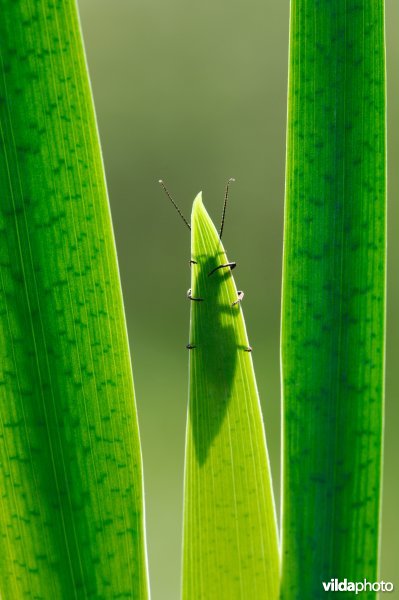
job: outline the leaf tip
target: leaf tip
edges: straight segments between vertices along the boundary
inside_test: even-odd
[[[202,191],[200,191],[195,198],[193,204],[193,210],[195,210],[195,208],[199,208],[203,205],[202,198]]]

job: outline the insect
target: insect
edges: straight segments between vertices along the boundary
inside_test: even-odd
[[[191,286],[187,292],[187,298],[194,302],[208,302],[213,305],[211,310],[202,309],[203,317],[206,312],[209,334],[212,339],[214,332],[218,330],[217,315],[223,314],[223,308],[220,296],[222,292],[221,282],[225,282],[228,278],[228,273],[236,267],[236,262],[229,262],[221,241],[223,232],[230,185],[235,180],[231,177],[226,183],[221,223],[218,235],[215,237],[215,229],[211,220],[202,203],[202,196],[200,192],[194,201],[191,225],[187,220],[170,194],[163,180],[158,181],[169,199],[185,224],[191,232],[191,252],[192,256],[189,263],[192,268]],[[242,300],[244,296],[244,291],[235,291],[232,301],[228,303],[225,309],[236,307]],[[197,342],[190,341],[186,348],[190,350],[199,347]],[[196,338],[201,337],[201,329],[197,327],[191,333]],[[253,349],[247,344],[242,344],[240,348],[250,353]],[[196,309],[193,309],[191,322],[195,324]],[[205,239],[206,232],[213,234]],[[201,212],[202,217],[198,218]]]
[[[195,445],[200,462],[205,461],[209,447],[218,431],[220,423],[227,409],[238,371],[244,367],[245,360],[243,354],[253,352],[248,342],[243,316],[240,305],[244,295],[244,291],[237,291],[232,273],[236,266],[236,261],[229,261],[221,241],[224,227],[230,185],[235,179],[229,179],[226,184],[221,224],[217,231],[202,202],[202,193],[198,194],[193,203],[191,223],[186,219],[170,194],[163,181],[159,182],[183,221],[191,232],[191,257],[189,262],[191,269],[191,285],[186,294],[191,303],[190,320],[190,340],[186,347],[190,351],[190,401],[193,415],[206,410],[210,418],[205,432],[203,419],[198,419],[197,426],[193,429]],[[197,381],[200,381],[202,373],[206,373],[206,394],[198,393]]]

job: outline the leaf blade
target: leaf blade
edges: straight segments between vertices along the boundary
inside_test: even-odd
[[[1,438],[2,488],[0,528],[6,544],[6,560],[1,561],[0,588],[5,598],[36,597],[101,597],[110,593],[127,593],[136,598],[148,597],[144,533],[141,456],[130,361],[115,248],[99,143],[75,2],[69,0],[61,3],[1,2],[0,122],[1,126],[0,173],[2,200],[0,213],[1,299],[1,384],[2,407]]]
[[[377,581],[379,528],[385,329],[385,82],[384,15],[383,2],[365,2],[325,3],[294,1],[291,5],[291,36],[284,271],[282,345],[284,407],[283,570],[283,598],[296,598],[298,594],[316,598],[324,594],[321,582],[332,578]]]
[[[196,261],[192,266],[192,295],[203,301],[193,301],[191,307],[190,342],[196,346],[190,352],[190,392],[186,450],[184,539],[183,556],[183,598],[276,598],[278,593],[278,557],[276,521],[264,432],[249,346],[240,304],[232,305],[237,299],[237,291],[229,267],[211,272],[221,264],[228,262],[217,232],[204,207],[200,195],[194,201],[192,217],[192,259]]]

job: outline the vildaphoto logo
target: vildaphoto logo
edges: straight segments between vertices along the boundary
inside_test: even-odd
[[[381,592],[390,592],[394,590],[394,583],[381,581],[377,582],[370,582],[365,579],[362,581],[355,582],[349,581],[345,578],[342,582],[337,579],[332,579],[327,582],[322,582],[323,587],[325,592],[342,592],[351,591],[357,594],[368,591]]]

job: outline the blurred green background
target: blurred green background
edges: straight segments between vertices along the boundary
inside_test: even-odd
[[[263,407],[276,492],[279,488],[280,418],[279,328],[283,216],[289,1],[203,0],[197,3],[180,0],[78,0],[101,137],[118,252],[132,354],[144,461],[149,561],[153,600],[175,600],[179,597],[183,467],[187,388],[189,304],[185,296],[189,283],[190,235],[156,183],[163,177],[187,217],[196,193],[203,189],[204,201],[213,218],[219,222],[226,178],[234,176],[237,181],[232,190],[223,239],[230,259],[239,261],[235,275],[238,286],[245,291],[244,308]],[[399,3],[395,0],[386,1],[387,20],[389,180],[389,240],[386,439],[382,556],[382,579],[399,584],[399,484],[398,480],[399,426],[399,236],[397,232],[399,185]],[[399,590],[389,596],[399,597]]]

